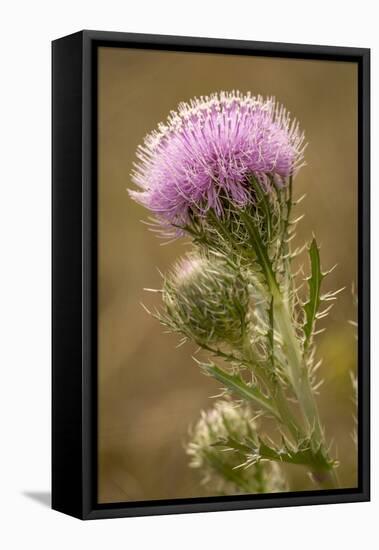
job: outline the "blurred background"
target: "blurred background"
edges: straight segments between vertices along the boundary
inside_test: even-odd
[[[207,486],[201,486],[199,472],[189,468],[184,448],[190,425],[195,423],[201,410],[213,406],[211,397],[219,393],[219,384],[202,374],[192,359],[194,348],[189,344],[176,349],[178,338],[165,334],[161,325],[143,310],[141,302],[152,308],[160,300],[142,288],[161,288],[159,270],[164,271],[189,248],[182,240],[164,247],[142,222],[149,214],[129,198],[127,188],[131,186],[130,173],[138,144],[180,101],[222,90],[238,89],[242,92],[274,96],[299,120],[309,143],[306,153],[307,166],[302,169],[295,180],[295,196],[307,194],[297,212],[306,216],[299,224],[294,246],[309,241],[314,233],[321,247],[323,270],[337,266],[324,282],[324,291],[345,287],[331,313],[322,324],[326,331],[318,337],[318,357],[324,359],[319,374],[324,383],[320,390],[319,405],[328,438],[332,442],[332,454],[340,460],[339,476],[343,487],[356,487],[356,451],[352,440],[354,407],[350,375],[356,370],[357,348],[354,328],[348,323],[357,317],[351,288],[356,282],[357,260],[357,67],[353,63],[152,51],[112,48],[99,48],[99,341],[99,502],[195,497],[212,494]],[[288,468],[292,489],[301,490],[314,488],[304,470]],[[308,269],[305,253],[300,261]]]

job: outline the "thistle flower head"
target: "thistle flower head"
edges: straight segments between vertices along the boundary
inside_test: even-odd
[[[190,440],[187,446],[187,453],[190,458],[190,467],[201,469],[204,483],[212,481],[216,484],[218,490],[228,492],[279,492],[285,490],[285,485],[281,471],[277,464],[270,462],[255,464],[246,468],[240,467],[245,460],[244,454],[233,451],[225,451],[216,444],[231,439],[238,441],[243,441],[245,437],[251,436],[256,430],[256,425],[252,417],[252,412],[247,405],[239,405],[228,400],[218,400],[213,408],[206,412],[202,412],[200,418],[192,430]]]
[[[193,254],[186,257],[177,263],[172,272],[166,279],[163,290],[163,302],[165,306],[164,322],[173,330],[181,333],[199,344],[205,344],[221,342],[232,344],[239,342],[243,336],[244,326],[248,308],[249,299],[248,286],[240,273],[215,254],[211,254],[208,258]]]
[[[289,175],[293,175],[301,165],[303,157],[303,136],[296,121],[291,121],[289,113],[271,97],[266,99],[235,91],[215,93],[208,97],[195,98],[188,103],[180,103],[177,111],[170,114],[166,122],[159,124],[158,129],[148,134],[137,150],[138,159],[131,177],[140,190],[130,192],[132,197],[150,210],[163,226],[185,227],[193,215],[204,215],[209,209],[213,209],[219,217],[223,215],[225,201],[242,208],[254,199],[248,176],[253,175],[265,191],[273,180],[277,186],[284,186]]]

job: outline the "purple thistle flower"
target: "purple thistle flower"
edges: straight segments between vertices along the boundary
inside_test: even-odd
[[[288,177],[296,173],[302,164],[304,147],[304,136],[295,120],[291,122],[289,113],[272,98],[253,97],[249,92],[245,95],[232,91],[194,99],[187,103],[180,103],[177,112],[171,112],[165,124],[159,124],[158,129],[147,135],[137,150],[138,162],[134,164],[132,175],[133,182],[139,187],[139,191],[129,190],[131,197],[149,209],[162,226],[186,226],[192,213],[203,215],[211,208],[221,217],[223,213],[223,199],[229,199],[235,206],[243,207],[252,200],[252,189],[248,179],[253,175],[267,192],[273,180],[277,186],[284,186]]]

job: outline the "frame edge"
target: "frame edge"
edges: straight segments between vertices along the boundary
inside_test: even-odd
[[[82,33],[77,33],[52,42],[52,322],[52,508],[78,518],[83,518],[82,423],[82,215],[82,85]]]

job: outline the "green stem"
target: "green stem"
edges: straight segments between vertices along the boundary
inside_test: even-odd
[[[271,379],[267,372],[267,368],[265,366],[261,366],[254,356],[249,339],[245,339],[243,351],[246,354],[252,370],[257,377],[267,388],[276,406],[279,416],[278,420],[280,421],[283,427],[287,428],[296,443],[297,442],[301,433],[301,430],[296,421],[288,405],[286,397],[280,385],[275,381]]]
[[[301,350],[294,329],[290,313],[280,294],[277,291],[274,296],[274,316],[278,331],[283,339],[283,344],[288,360],[288,366],[287,375],[293,387],[305,420],[307,433],[318,448],[323,440],[323,436],[317,408],[311,388],[307,370],[304,364]]]
[[[274,308],[274,317],[277,329],[282,338],[288,361],[287,374],[296,395],[305,423],[306,433],[311,443],[312,451],[316,453],[320,448],[326,458],[325,470],[312,471],[313,479],[323,488],[329,488],[336,487],[338,483],[335,471],[329,466],[331,462],[328,457],[326,444],[323,431],[320,420],[317,406],[311,386],[307,369],[304,363],[302,353],[297,336],[294,329],[291,315],[287,305],[283,300],[281,295],[277,288],[273,288]]]
[[[275,384],[273,398],[275,402],[280,415],[283,420],[283,423],[288,429],[295,442],[297,442],[302,436],[302,431],[293,415],[293,414],[288,405],[286,397],[282,389],[279,384]]]

